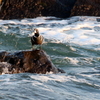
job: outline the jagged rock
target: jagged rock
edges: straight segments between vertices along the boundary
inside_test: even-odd
[[[71,15],[69,16],[100,16],[100,0],[77,0],[71,12]]]
[[[44,74],[52,72],[53,73],[63,73],[65,72],[61,69],[55,67],[54,65],[51,61],[49,56],[42,50],[35,50],[31,51],[22,51],[13,53],[5,52],[0,52],[0,74],[10,74],[19,73],[23,73],[27,72],[32,73]]]

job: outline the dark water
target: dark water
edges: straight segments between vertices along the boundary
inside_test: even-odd
[[[45,40],[42,49],[47,52],[56,67],[62,68],[67,73],[61,74],[51,74],[53,73],[45,74],[37,74],[25,73],[9,75],[9,74],[0,75],[0,100],[100,100],[100,22],[97,22],[96,17],[90,17],[84,16],[86,17],[74,17],[67,19],[63,20],[55,18],[49,17],[43,17],[34,19],[12,20],[0,20],[0,50],[12,51],[13,52],[19,50],[27,50],[31,49],[30,37],[32,32],[34,28],[38,28],[41,34],[44,36]]]

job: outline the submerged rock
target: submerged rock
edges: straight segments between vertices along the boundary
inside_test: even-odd
[[[13,53],[5,52],[0,52],[0,74],[10,74],[19,73],[23,73],[27,72],[32,73],[44,74],[52,72],[53,73],[63,73],[65,72],[61,69],[55,67],[54,65],[51,61],[49,56],[42,50],[35,50],[31,51],[22,51]]]

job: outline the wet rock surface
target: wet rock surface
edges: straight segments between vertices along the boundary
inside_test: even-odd
[[[52,62],[51,61],[49,56],[42,50],[35,50],[31,51],[22,51],[13,53],[7,52],[0,52],[0,74],[7,74],[22,73],[26,73],[24,72],[33,73],[44,74],[52,72],[53,73],[64,73],[64,71],[62,69],[56,68]]]

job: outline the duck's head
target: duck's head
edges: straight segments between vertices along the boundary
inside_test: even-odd
[[[34,29],[34,34],[37,38],[39,36],[39,32],[38,29]]]

